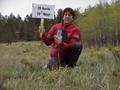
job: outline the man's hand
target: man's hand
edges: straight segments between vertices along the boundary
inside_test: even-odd
[[[58,46],[62,44],[62,38],[60,38],[56,35],[55,34],[54,39],[56,44],[58,44]]]

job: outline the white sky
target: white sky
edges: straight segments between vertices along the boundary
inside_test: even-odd
[[[3,15],[10,15],[10,13],[13,13],[16,17],[18,14],[23,18],[28,14],[32,13],[32,3],[43,4],[55,5],[55,12],[57,12],[59,8],[63,9],[67,7],[70,7],[74,9],[77,8],[81,8],[79,9],[83,10],[89,6],[89,5],[92,6],[93,6],[101,0],[0,0],[0,11],[2,14]],[[108,1],[110,0],[106,0],[104,1]]]

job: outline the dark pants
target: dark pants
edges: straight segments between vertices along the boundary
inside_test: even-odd
[[[64,56],[54,57],[53,57],[49,60],[48,67],[51,71],[53,69],[57,69],[60,67],[58,66],[65,67],[72,67],[76,66],[76,62],[77,62],[82,50],[82,46],[74,45],[72,45],[74,46],[70,48],[66,50],[65,49],[65,53]]]

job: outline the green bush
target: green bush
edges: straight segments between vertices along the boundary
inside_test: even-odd
[[[120,47],[115,47],[111,49],[112,52],[114,56],[120,60]]]

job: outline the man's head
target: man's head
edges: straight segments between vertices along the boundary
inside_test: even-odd
[[[64,23],[71,23],[73,20],[75,15],[74,14],[74,10],[71,8],[65,8],[63,12],[63,19]]]

